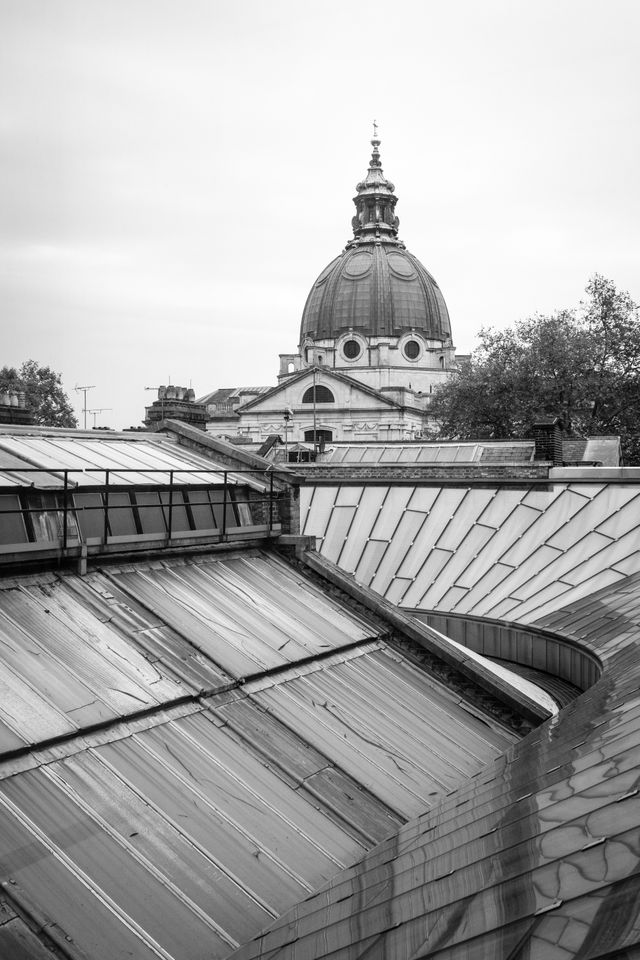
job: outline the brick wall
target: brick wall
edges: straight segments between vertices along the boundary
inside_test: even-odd
[[[538,480],[547,480],[551,463],[504,463],[445,464],[419,464],[359,465],[355,464],[343,465],[320,464],[296,465],[302,483],[322,483],[351,482],[358,484],[370,482],[381,483],[412,483],[430,481],[447,482],[471,481],[482,482],[500,482]]]

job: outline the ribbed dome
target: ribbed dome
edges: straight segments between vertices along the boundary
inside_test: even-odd
[[[386,179],[381,166],[377,128],[374,123],[373,151],[366,178],[358,184],[355,199],[356,213],[352,221],[354,236],[343,253],[320,274],[309,295],[303,312],[300,341],[335,338],[352,328],[369,337],[388,336],[397,337],[411,330],[421,333],[425,338],[446,341],[451,340],[451,326],[445,301],[435,280],[398,238],[399,221],[395,213],[396,199],[393,183]]]
[[[356,330],[367,336],[400,336],[410,330],[420,332],[426,339],[451,340],[451,327],[446,304],[437,283],[416,257],[397,243],[378,242],[349,247],[320,274],[309,295],[303,312],[300,340],[334,338],[351,329]]]

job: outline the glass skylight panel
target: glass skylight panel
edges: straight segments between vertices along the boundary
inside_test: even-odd
[[[312,496],[303,531],[304,534],[310,534],[323,539],[330,519],[338,488],[333,486],[318,486],[313,488]]]
[[[355,576],[358,582],[368,586],[387,548],[387,541],[378,541],[370,540],[365,546],[360,560],[355,571]]]
[[[498,528],[512,512],[526,494],[527,490],[507,487],[497,487],[495,490],[495,495],[490,501],[486,508],[479,514],[477,522]]]
[[[455,513],[467,494],[467,488],[461,488],[441,487],[433,504],[427,522],[434,545],[441,546],[440,540],[443,533],[450,525],[455,523]]]
[[[363,458],[366,459],[369,448],[359,448],[354,446],[341,449],[340,448],[336,448],[333,459],[339,462],[352,463],[360,462]]]
[[[336,507],[353,506],[358,506],[364,489],[362,486],[350,486],[344,485],[339,488],[334,502]]]
[[[369,533],[375,521],[379,507],[383,500],[386,492],[385,488],[377,487],[364,487],[362,491],[362,498],[358,507],[355,519],[340,555],[340,567],[347,572],[354,572],[359,563],[367,543]]]
[[[438,541],[438,547],[455,550],[462,544],[476,520],[492,499],[492,490],[471,488],[457,506],[451,521],[443,532]]]
[[[575,521],[560,529],[547,540],[550,544],[565,549],[580,540],[586,530],[595,529],[629,501],[638,495],[638,488],[635,484],[630,486],[614,485],[603,485],[597,488],[597,494],[576,517]]]
[[[421,446],[417,447],[419,451],[418,462],[422,463],[425,462],[433,462],[437,459],[438,450],[438,446]]]
[[[332,562],[337,563],[357,511],[357,507],[334,507],[327,529],[322,553]]]
[[[416,515],[411,513],[406,513],[402,516],[371,584],[372,589],[384,594],[389,581],[393,577],[402,561],[409,551],[412,538],[418,526]]]
[[[469,584],[471,578],[469,567],[458,580],[455,586],[471,586],[467,593],[455,606],[455,612],[465,612],[480,616],[487,602],[487,597],[491,597],[496,587],[507,579],[513,568],[506,566],[499,562],[489,567],[486,563],[480,563],[480,569],[487,570],[478,580]],[[428,606],[428,604],[421,603],[420,606]]]
[[[413,492],[411,487],[394,486],[386,488],[387,493],[380,513],[371,532],[371,538],[389,541],[393,535],[404,510]]]
[[[385,447],[381,449],[379,459],[380,463],[396,463],[402,459],[402,448],[398,446],[399,447]]]
[[[629,555],[637,552],[638,538],[636,530],[631,530],[615,542],[610,542],[600,551],[589,558],[580,559],[578,564],[563,574],[563,579],[573,584],[577,584],[598,572],[607,570],[615,566],[617,560],[624,561]]]
[[[452,552],[433,548],[422,560],[421,566],[414,575],[414,583],[407,591],[402,600],[403,605],[410,606],[422,606],[422,599],[432,585],[438,582],[438,578],[442,570],[450,561],[453,556]],[[406,562],[400,568],[403,572],[403,576],[406,575]],[[416,552],[416,560],[421,559],[421,552]]]
[[[491,535],[491,531],[484,527],[471,527],[469,534],[455,552],[452,552],[446,567],[442,568],[437,581],[433,585],[425,599],[435,604],[451,585],[458,584],[460,576],[464,573],[476,554],[481,551],[486,541]]]
[[[625,504],[620,506],[617,511],[612,514],[595,528],[598,532],[611,537],[617,538],[632,530],[638,530],[640,527],[640,488],[638,488],[636,495]]]
[[[640,568],[640,550],[636,550],[627,557],[622,560],[616,561],[614,565],[615,570],[625,575],[625,576],[635,574]]]
[[[409,511],[413,511],[424,514],[429,513],[433,506],[439,494],[439,489],[437,486],[419,487],[415,487],[405,508]]]
[[[396,605],[401,605],[403,602],[403,598],[409,588],[413,584],[411,579],[394,576],[387,588],[385,592],[385,599]]]

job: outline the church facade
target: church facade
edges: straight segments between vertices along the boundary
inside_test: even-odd
[[[447,305],[435,280],[399,238],[394,184],[385,178],[380,159],[380,141],[374,128],[371,158],[366,176],[356,187],[353,237],[340,255],[321,271],[309,294],[303,312],[297,353],[281,354],[277,387],[236,392],[238,403],[219,405],[215,392],[199,399],[208,409],[207,430],[219,435],[238,434],[251,441],[261,441],[270,435],[286,433],[286,441],[312,443],[345,440],[401,440],[418,438],[428,433],[430,396],[456,365]]]

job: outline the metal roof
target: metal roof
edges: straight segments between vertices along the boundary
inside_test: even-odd
[[[4,895],[13,918],[47,916],[46,934],[69,956],[105,960],[122,957],[186,960],[225,957],[298,901],[303,900],[417,813],[514,744],[515,736],[378,638],[378,626],[327,596],[296,569],[270,555],[244,553],[240,556],[157,561],[108,568],[81,576],[38,575],[5,581],[0,592],[0,672],[11,694],[0,701],[5,735],[0,763],[0,861]],[[16,927],[0,931],[0,946]]]
[[[331,485],[301,488],[302,533],[317,537],[323,554],[392,602],[412,608],[503,619],[528,623],[550,610],[584,596],[637,570],[640,559],[640,482],[617,483],[576,480],[571,482],[469,485],[460,484],[388,486]]]
[[[233,954],[234,960],[265,958],[283,960],[345,960],[356,957],[431,958],[435,960],[471,960],[475,958],[562,960],[577,957],[593,960],[630,960],[637,955],[640,938],[638,886],[640,874],[640,808],[637,800],[640,777],[637,686],[640,669],[636,643],[640,620],[640,573],[547,614],[538,622],[597,653],[604,663],[603,677],[576,701],[427,812],[413,820],[279,920],[264,934]],[[604,632],[600,616],[606,612],[609,630]]]

